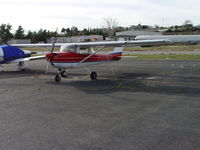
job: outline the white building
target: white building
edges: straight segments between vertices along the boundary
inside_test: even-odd
[[[194,44],[200,44],[200,35],[162,35],[158,36],[154,35],[155,36],[138,36],[134,39],[137,40],[151,40],[162,39],[171,40],[172,42],[179,43]]]
[[[8,44],[31,44],[31,39],[12,39],[8,41]]]
[[[116,40],[120,39],[131,40],[136,40],[134,39],[138,36],[149,35],[162,35],[162,32],[155,32],[140,30],[132,30],[128,31],[116,32]]]

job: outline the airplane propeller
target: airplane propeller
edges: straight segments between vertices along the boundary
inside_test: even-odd
[[[52,45],[50,53],[52,54],[53,53],[55,48],[55,44],[56,38],[54,37],[52,37]],[[49,61],[51,60],[47,60],[47,61],[46,69],[45,74],[47,74],[49,69],[49,62],[48,61]]]

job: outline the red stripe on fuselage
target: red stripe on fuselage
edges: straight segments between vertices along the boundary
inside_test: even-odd
[[[71,52],[62,52],[64,53],[59,53],[47,54],[46,57],[48,61],[53,62],[65,63],[69,62],[72,63],[79,62],[90,55],[91,54],[82,54]],[[95,54],[93,55],[84,61],[85,62],[90,62],[107,61],[117,61],[121,59],[121,54],[106,54],[108,55],[102,54]]]

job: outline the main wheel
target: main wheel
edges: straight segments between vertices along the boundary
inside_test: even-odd
[[[95,72],[91,72],[90,77],[92,80],[96,80],[97,78],[97,73]]]
[[[67,72],[65,71],[61,71],[61,77],[66,78],[67,78]]]
[[[25,68],[21,68],[23,69],[21,69],[19,70],[23,72],[27,70]]]
[[[55,77],[55,81],[58,82],[60,82],[61,81],[61,77],[58,73]]]

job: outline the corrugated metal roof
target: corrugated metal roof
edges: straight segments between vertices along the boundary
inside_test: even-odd
[[[161,39],[165,39],[170,40],[174,42],[187,43],[200,43],[200,35],[162,35],[158,36],[138,36],[137,35],[136,40],[150,40]]]
[[[116,36],[134,36],[149,35],[162,35],[162,33],[161,32],[157,32],[145,31],[140,31],[136,30],[138,31],[128,31],[116,32]]]

